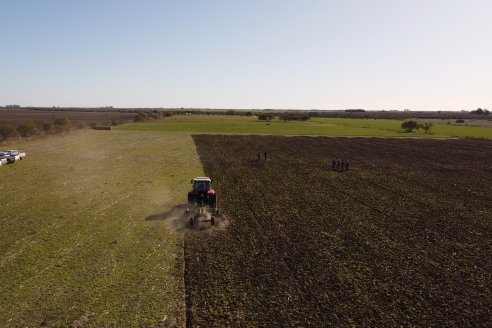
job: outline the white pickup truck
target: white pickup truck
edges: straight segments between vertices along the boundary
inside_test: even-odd
[[[0,152],[0,161],[2,161],[4,163],[14,163],[16,161],[16,157],[14,156],[12,156],[8,153],[6,152]],[[20,158],[18,155],[17,158],[21,159]]]
[[[7,151],[0,152],[0,161],[8,163],[15,163],[15,162],[23,159],[26,155],[25,153],[22,153],[17,150],[5,150]]]

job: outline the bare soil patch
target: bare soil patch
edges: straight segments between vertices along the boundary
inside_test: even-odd
[[[425,140],[357,138],[226,136],[199,135],[194,137],[206,174],[213,177],[215,187],[221,198],[223,211],[230,219],[229,229],[205,234],[187,232],[185,240],[185,270],[187,321],[188,327],[217,327],[230,326],[253,327],[390,326],[486,326],[492,317],[492,240],[490,233],[492,229],[492,142],[484,140]],[[349,159],[351,168],[346,172],[334,172],[329,167],[333,158]],[[258,165],[253,161],[257,153],[266,151],[269,157]]]

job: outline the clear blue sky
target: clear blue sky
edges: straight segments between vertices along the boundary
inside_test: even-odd
[[[0,105],[13,104],[41,106],[195,107],[214,108],[301,108],[335,109],[356,108],[379,109],[444,110],[475,109],[479,107],[492,109],[492,0],[179,0],[0,0]]]

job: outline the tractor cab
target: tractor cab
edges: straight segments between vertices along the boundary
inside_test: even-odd
[[[203,205],[207,205],[215,209],[216,203],[216,196],[215,192],[212,188],[211,183],[211,179],[207,177],[195,177],[191,182],[194,189],[188,193],[188,203],[191,204]]]
[[[199,177],[192,180],[193,190],[199,193],[205,193],[211,190],[211,180],[208,178]]]

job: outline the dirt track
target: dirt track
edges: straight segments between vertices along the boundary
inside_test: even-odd
[[[254,136],[194,136],[206,173],[211,176],[221,198],[220,206],[230,219],[230,227],[225,231],[210,234],[188,233],[185,244],[188,326],[200,327],[221,326],[292,326],[359,325],[382,326],[412,325],[427,326],[481,326],[491,321],[492,242],[490,237],[492,206],[492,142],[482,140],[404,140],[365,138],[260,137]],[[350,159],[350,171],[341,173],[329,169],[332,158]],[[268,159],[257,164],[256,153],[268,151]]]

